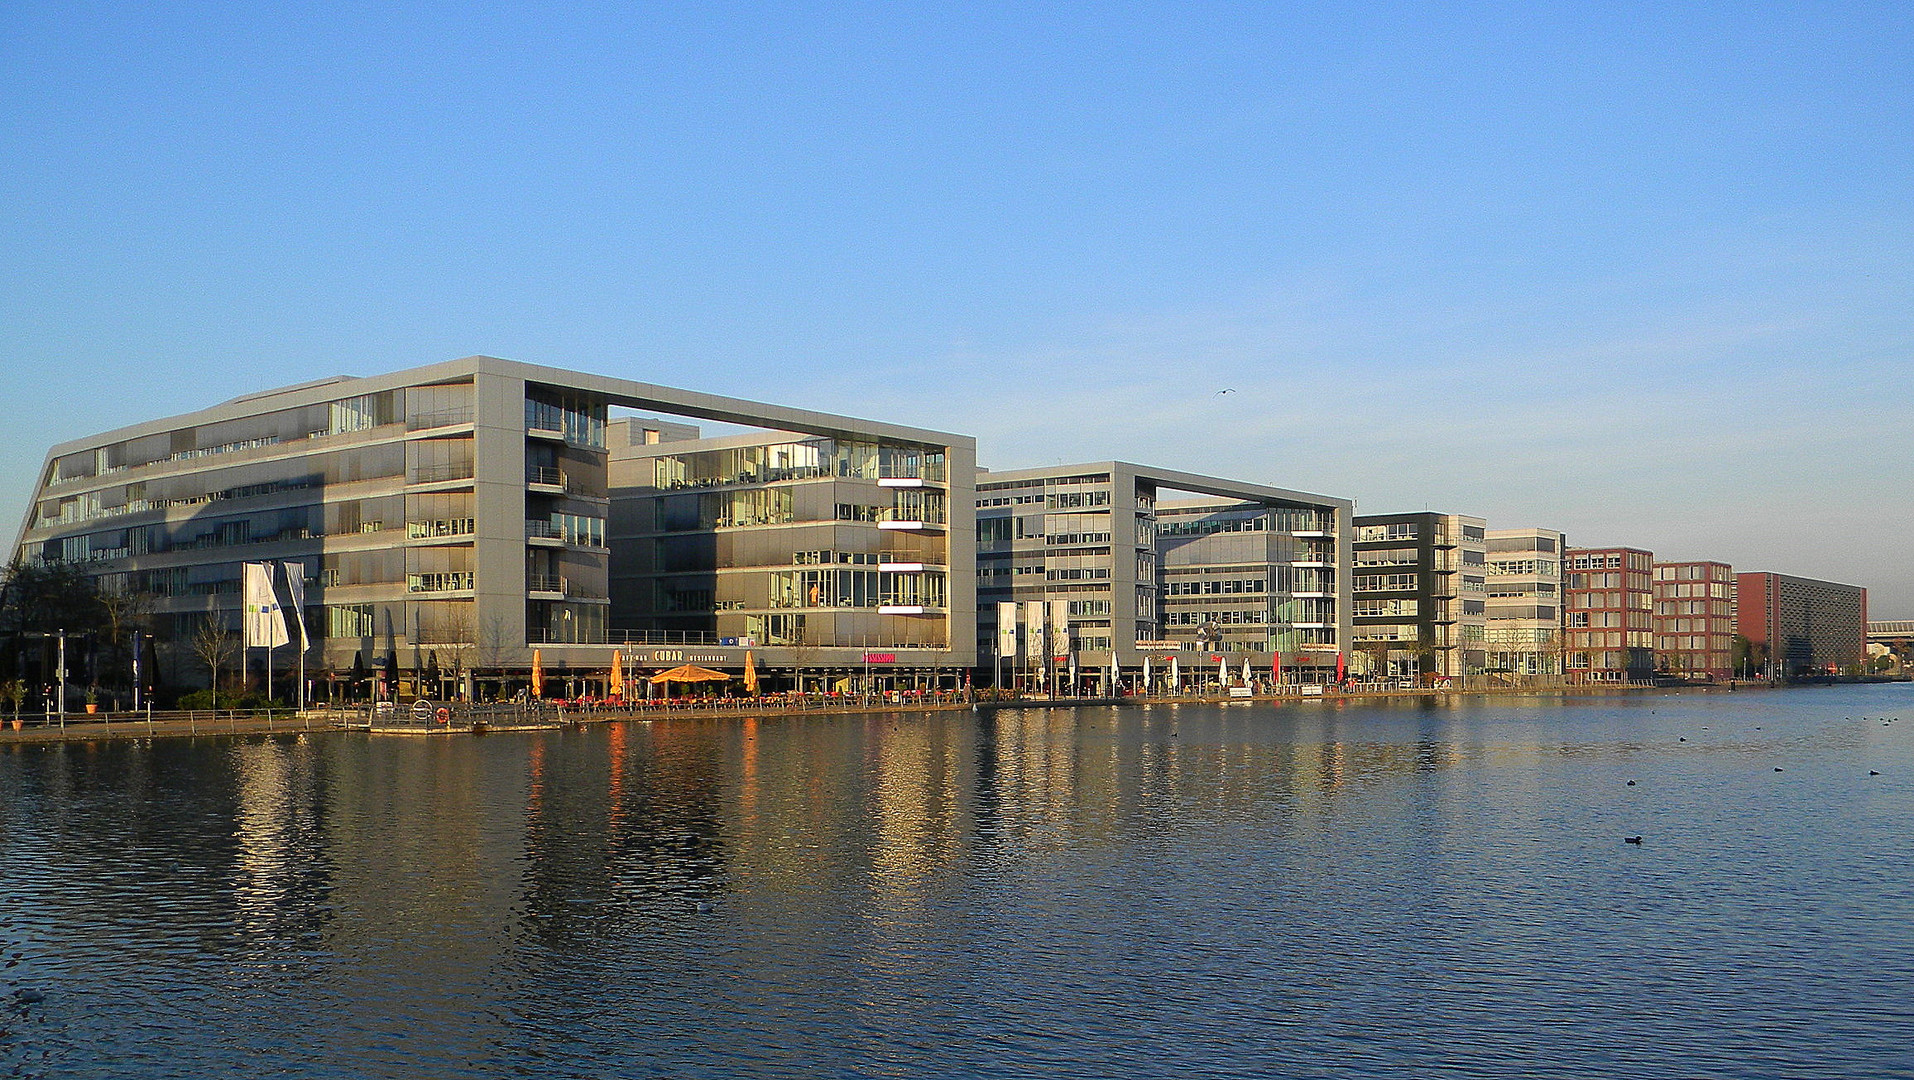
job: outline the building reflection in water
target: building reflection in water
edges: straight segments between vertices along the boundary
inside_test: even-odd
[[[9,854],[51,866],[85,860],[68,834],[40,823],[82,812],[129,837],[123,856],[141,890],[76,892],[56,875],[15,875],[14,897],[37,890],[50,915],[150,930],[154,906],[195,912],[193,927],[222,962],[277,975],[256,992],[297,1006],[314,1046],[354,1056],[376,1071],[417,1067],[406,1045],[424,1038],[448,1061],[536,1055],[552,1034],[602,1022],[603,1001],[673,1015],[698,1010],[691,987],[732,986],[747,1010],[837,1009],[877,1029],[910,1021],[909,1010],[965,1010],[963,992],[928,1003],[896,989],[939,984],[953,955],[979,964],[971,994],[1017,974],[975,954],[983,941],[1008,958],[1059,943],[1028,940],[1024,930],[1075,912],[1133,927],[1138,944],[1157,938],[1180,874],[1242,875],[1244,893],[1279,906],[1352,889],[1350,836],[1434,835],[1468,823],[1472,799],[1403,783],[1505,748],[1471,748],[1440,713],[1403,712],[1393,737],[1335,707],[1210,709],[1138,708],[617,723],[548,733],[464,738],[297,737],[60,751],[8,798]],[[1251,862],[1224,868],[1206,863],[1217,836]],[[26,833],[19,830],[23,799],[34,807]],[[1288,843],[1280,863],[1254,860]]]

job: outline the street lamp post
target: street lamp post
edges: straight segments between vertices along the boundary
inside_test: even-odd
[[[63,627],[56,631],[58,638],[58,657],[56,669],[56,686],[60,727],[64,727],[66,711],[66,686],[67,674],[66,651],[66,633]]]
[[[143,650],[143,642],[147,635],[136,632],[133,637],[132,675],[133,679],[133,708],[136,713],[141,710],[141,654]]]

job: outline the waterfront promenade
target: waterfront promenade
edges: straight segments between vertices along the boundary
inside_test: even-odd
[[[995,708],[1092,706],[1310,704],[1427,698],[1438,699],[1489,696],[1574,696],[1647,693],[1694,694],[1777,689],[1764,682],[1663,688],[1640,683],[1573,686],[1444,689],[1365,686],[1304,696],[1300,687],[1243,697],[1207,692],[1098,698],[995,697],[987,692],[972,695],[951,691],[902,697],[819,695],[708,699],[534,707],[505,704],[468,711],[464,707],[441,722],[435,714],[415,720],[409,705],[379,712],[365,708],[264,711],[244,710],[156,710],[150,713],[69,714],[63,724],[44,714],[25,715],[19,729],[0,721],[0,746],[134,739],[351,731],[406,735],[543,730],[597,723],[725,718],[794,719],[801,717],[969,710],[975,706]]]

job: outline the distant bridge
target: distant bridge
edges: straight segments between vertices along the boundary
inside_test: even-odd
[[[1891,620],[1887,621],[1871,621],[1867,623],[1865,640],[1868,645],[1880,645],[1904,660],[1914,658],[1914,620]]]

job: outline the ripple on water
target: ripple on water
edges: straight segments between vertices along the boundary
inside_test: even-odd
[[[0,754],[1,1066],[27,1076],[379,1075],[968,1076],[1872,1076],[1914,1072],[1910,863],[1914,727],[1867,719],[1914,707],[1905,687],[1792,693],[1398,706],[1131,709],[765,722],[661,724],[479,740],[229,739]]]

